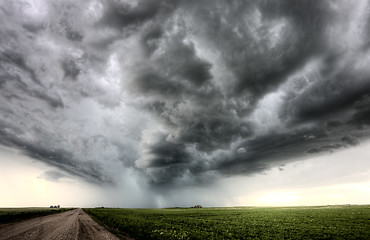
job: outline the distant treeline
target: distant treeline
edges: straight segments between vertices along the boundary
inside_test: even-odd
[[[56,208],[58,209],[51,208],[53,209],[47,208],[0,208],[0,224],[7,223],[15,222],[27,219],[44,216],[63,212],[68,211],[74,209],[72,208]]]

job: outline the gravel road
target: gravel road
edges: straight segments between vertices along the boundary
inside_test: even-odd
[[[77,240],[82,239],[86,240],[90,239],[95,240],[95,239],[104,240],[108,239],[111,240],[118,240],[118,238],[91,219],[91,218],[80,209],[76,209],[70,211],[31,219],[9,224],[0,225],[0,240],[10,240],[17,239],[22,240],[26,239],[35,240],[57,240],[61,239],[66,240]]]

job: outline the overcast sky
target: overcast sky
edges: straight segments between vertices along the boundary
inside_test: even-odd
[[[26,201],[13,203],[20,193],[34,194],[32,205],[39,205],[65,197],[65,205],[93,206],[94,204],[137,207],[162,207],[192,204],[221,205],[273,205],[283,199],[288,199],[285,204],[370,203],[370,187],[368,145],[370,117],[370,0],[311,1],[307,0],[222,1],[218,0],[150,0],[84,1],[2,0],[0,4],[0,149],[1,166],[0,188],[8,197],[0,205],[27,205]],[[325,193],[330,185],[331,191],[354,196],[335,203],[335,197],[317,200],[313,196]],[[345,186],[362,189],[358,196]],[[45,196],[33,189],[43,186]],[[79,196],[73,201],[65,195]],[[63,189],[57,193],[50,190],[56,188]]]

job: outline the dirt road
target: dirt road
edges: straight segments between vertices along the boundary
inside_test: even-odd
[[[9,224],[0,225],[0,240],[10,240],[17,239],[21,240],[25,239],[36,240],[57,240],[61,239],[70,240],[83,240],[94,239],[105,240],[107,239],[118,240],[118,238],[99,225],[80,209],[76,209],[58,214],[50,215],[46,216]]]

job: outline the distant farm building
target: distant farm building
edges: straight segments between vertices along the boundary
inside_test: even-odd
[[[190,208],[202,208],[202,206],[200,205],[196,205],[192,207]]]

